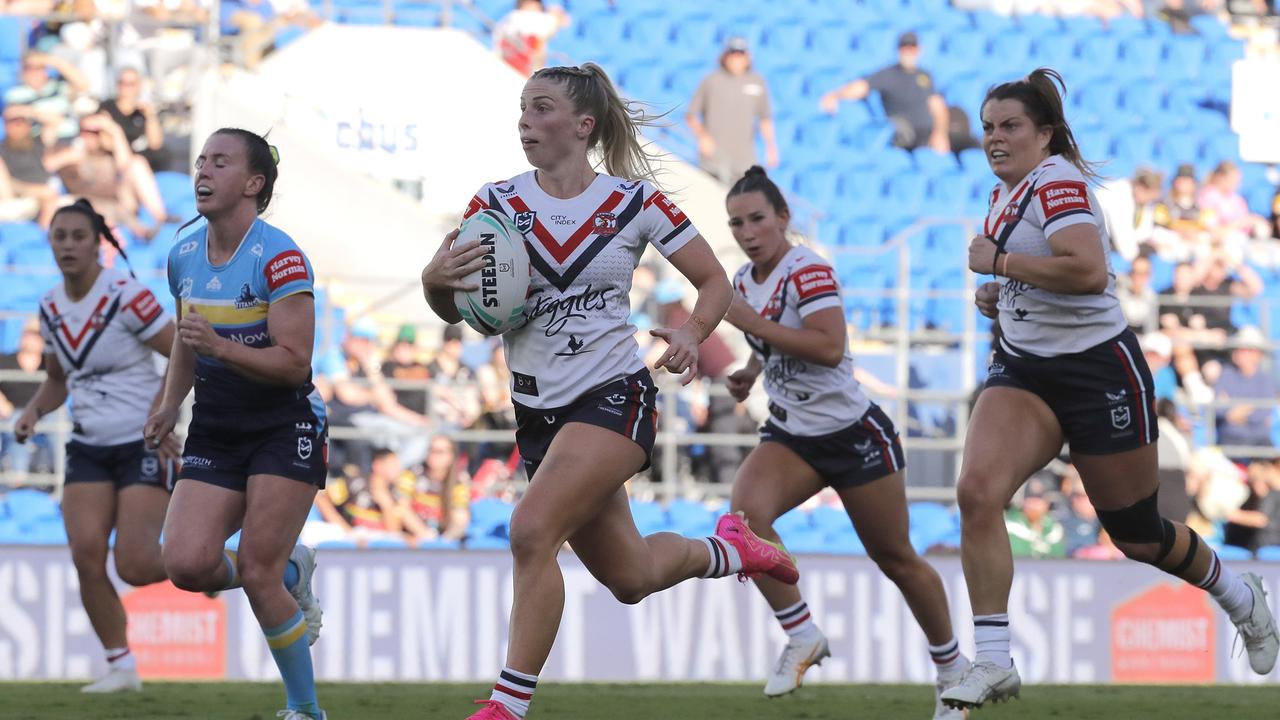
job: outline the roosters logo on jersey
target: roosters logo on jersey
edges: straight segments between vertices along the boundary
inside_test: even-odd
[[[615,214],[606,212],[598,212],[593,219],[593,231],[598,234],[603,235],[616,234],[618,227],[617,218]]]

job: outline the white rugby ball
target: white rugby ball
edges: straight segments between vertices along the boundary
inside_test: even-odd
[[[508,217],[492,209],[484,209],[469,217],[462,224],[454,245],[478,241],[487,251],[483,257],[485,264],[483,268],[465,277],[464,282],[479,286],[475,291],[454,291],[455,305],[466,323],[478,332],[487,336],[500,335],[525,323],[525,302],[530,281],[530,264],[523,236]]]

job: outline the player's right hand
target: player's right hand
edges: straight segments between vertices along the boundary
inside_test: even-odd
[[[988,282],[981,285],[976,289],[975,296],[975,304],[981,313],[988,318],[996,318],[998,314],[997,304],[999,293],[1000,283],[996,282]]]
[[[22,413],[15,423],[13,433],[18,443],[23,443],[34,434],[34,429],[40,418],[38,412],[32,407],[28,407]]]
[[[454,247],[451,247],[459,232],[457,228],[446,235],[443,242],[431,260],[420,274],[424,292],[461,290],[466,291],[477,290],[478,286],[472,283],[463,282],[462,278],[483,268],[486,251],[477,240]]]
[[[170,438],[178,417],[178,408],[161,407],[155,413],[150,416],[144,426],[144,440],[148,448],[158,450],[166,440]]]
[[[739,402],[745,401],[749,395],[751,390],[755,383],[758,373],[752,371],[748,368],[744,367],[728,375],[726,379],[726,385],[729,392],[732,397]]]

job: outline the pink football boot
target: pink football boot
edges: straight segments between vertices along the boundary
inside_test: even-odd
[[[798,582],[799,574],[793,558],[781,545],[762,539],[749,529],[747,522],[741,512],[724,514],[718,520],[715,533],[717,537],[731,544],[739,555],[742,562],[742,569],[739,573],[739,579],[745,581],[747,576],[762,573],[781,582],[792,585]]]

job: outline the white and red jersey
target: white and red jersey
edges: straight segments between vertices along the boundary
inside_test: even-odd
[[[524,236],[531,265],[531,279],[526,306],[527,324],[503,335],[507,361],[512,373],[513,401],[533,408],[557,408],[570,404],[586,392],[634,373],[643,368],[631,323],[629,296],[633,273],[647,244],[668,258],[699,234],[685,214],[651,183],[600,174],[582,194],[570,199],[553,198],[541,189],[532,170],[507,181],[488,184],[476,192],[463,217],[488,207],[506,214]]]
[[[853,376],[853,359],[847,348],[838,366],[828,367],[783,354],[760,339],[747,333],[747,341],[760,361],[772,420],[782,430],[797,436],[819,436],[842,430],[859,421],[869,408],[870,402]],[[734,287],[761,316],[788,328],[802,329],[804,318],[817,311],[829,308],[843,309],[839,285],[831,265],[808,247],[793,246],[763,282],[754,281],[751,262],[738,269],[733,281]]]
[[[1000,238],[1010,223],[1014,223],[1004,249],[1011,253],[1044,257],[1053,255],[1048,238],[1065,227],[1087,223],[1096,226],[1107,265],[1108,282],[1104,293],[1075,295],[1054,293],[1011,278],[1002,278],[998,304],[1000,326],[1006,351],[1017,355],[1019,349],[1038,356],[1053,356],[1079,352],[1109,340],[1122,332],[1127,325],[1115,292],[1115,275],[1106,252],[1110,246],[1109,236],[1096,198],[1079,169],[1063,157],[1052,154],[1013,187],[1000,184],[993,190],[984,230],[989,237]]]
[[[169,318],[150,290],[124,272],[104,267],[88,293],[80,301],[72,302],[61,283],[46,294],[39,302],[40,330],[46,344],[46,352],[54,354],[66,374],[74,439],[94,446],[111,446],[139,440],[152,402],[159,390],[162,378],[153,358],[153,351],[143,344],[163,329]]]

